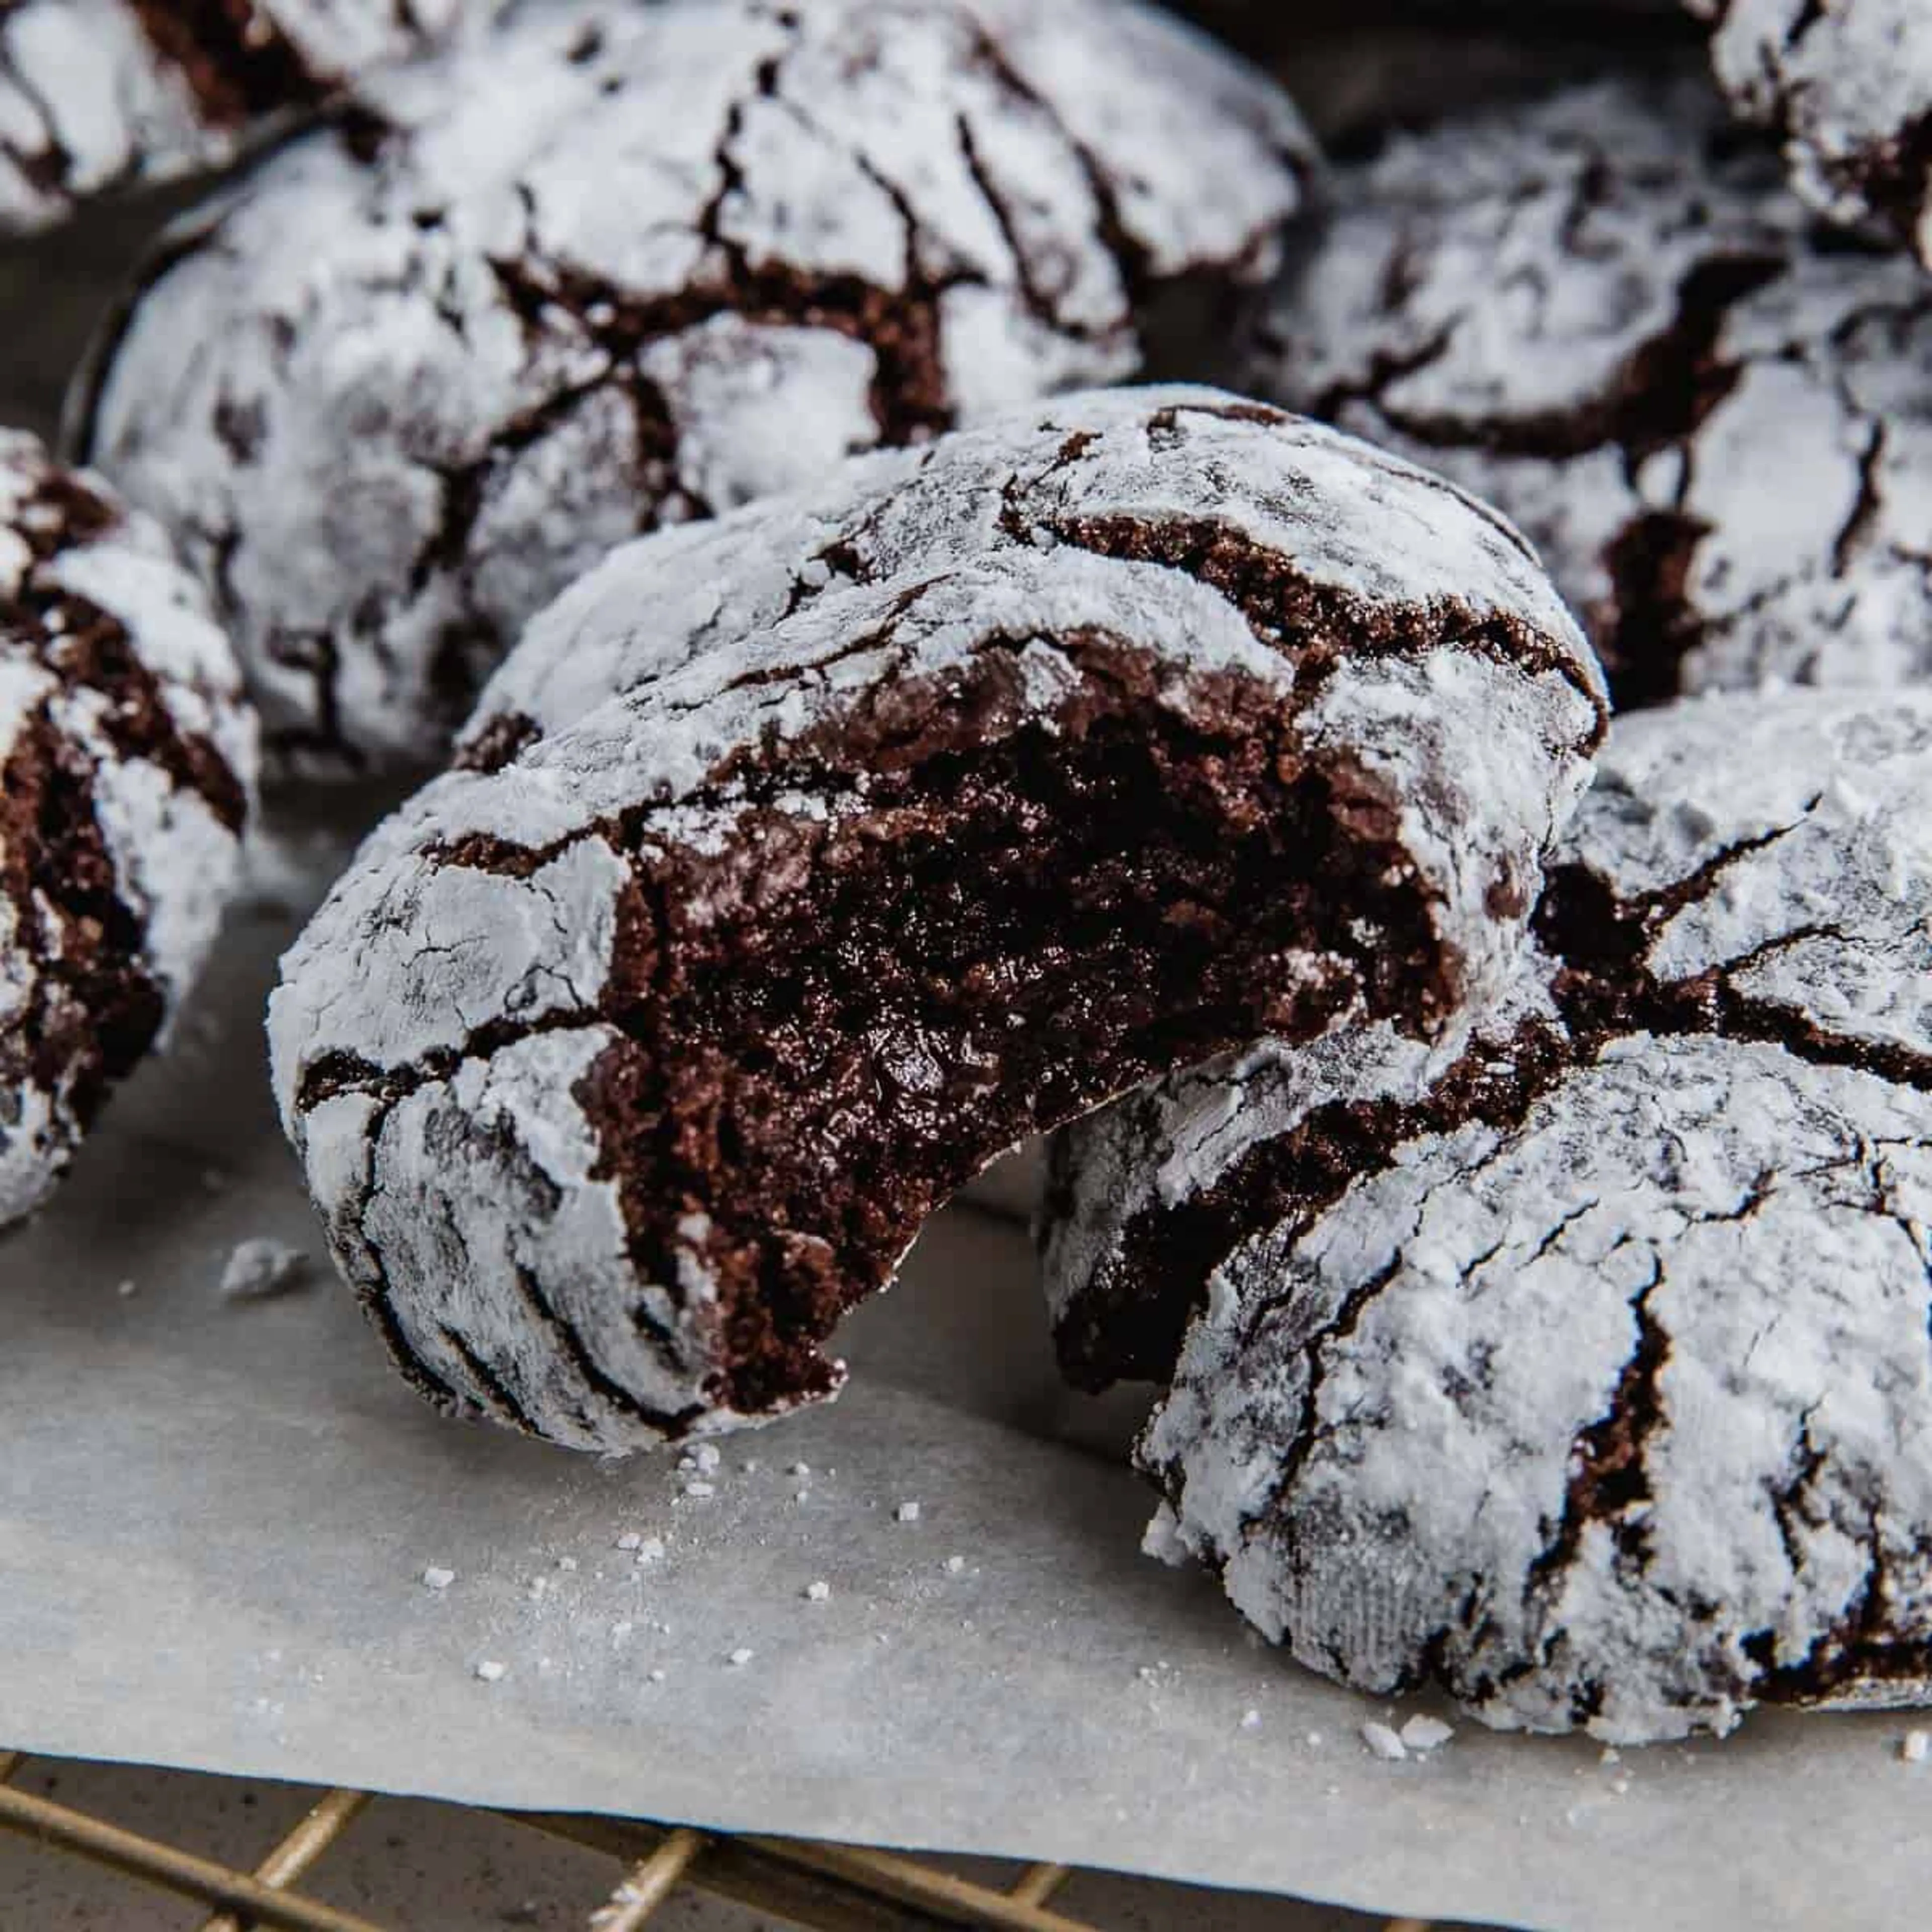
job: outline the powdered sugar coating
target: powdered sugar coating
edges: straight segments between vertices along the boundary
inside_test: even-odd
[[[106,1094],[159,1036],[210,945],[238,867],[241,825],[255,770],[254,724],[241,704],[235,662],[199,591],[146,520],[128,517],[94,479],[57,470],[32,436],[0,432],[0,1226],[38,1208],[64,1170]]]
[[[1876,703],[1847,698],[1713,698],[1620,722],[1553,872],[1532,969],[1555,1013],[1490,1024],[1474,1047],[1514,1093],[1439,1106],[1454,1076],[1416,1084],[1409,1132],[1396,1119],[1348,1186],[1235,1246],[1217,1270],[1140,1456],[1169,1498],[1164,1529],[1217,1568],[1245,1616],[1312,1667],[1378,1694],[1435,1678],[1490,1724],[1641,1740],[1730,1728],[1754,1702],[1909,1703],[1932,1698],[1932,1033],[1922,994],[1932,965],[1932,696]]]
[[[1684,0],[1691,12],[1712,22],[1712,60],[1718,82],[1740,113],[1781,136],[1793,184],[1808,202],[1835,221],[1850,225],[1882,224],[1932,266],[1932,16],[1915,0]]]
[[[1295,110],[1269,83],[1140,0],[818,0],[800,8],[771,0],[563,0],[516,8],[496,34],[389,78],[369,97],[391,131],[322,132],[281,152],[233,200],[166,252],[111,352],[86,434],[95,460],[177,530],[216,580],[274,741],[292,754],[376,763],[435,757],[525,620],[616,542],[788,488],[874,446],[909,443],[1048,392],[1138,374],[1165,306],[1188,290],[1226,304],[1276,266],[1279,231],[1300,206],[1310,151]]]
[[[1781,182],[1774,157],[1739,140],[1696,84],[1622,81],[1571,89],[1395,140],[1377,160],[1337,171],[1337,218],[1275,308],[1256,388],[1428,463],[1502,508],[1531,536],[1605,657],[1621,706],[1659,701],[1680,691],[1792,682],[1886,686],[1932,670],[1932,607],[1923,531],[1932,484],[1932,292],[1909,262],[1820,238]]]
[[[1268,1040],[1151,1085],[1062,1130],[1049,1148],[1050,1186],[1040,1221],[1041,1277],[1061,1370],[1070,1382],[1096,1393],[1121,1379],[1168,1382],[1206,1276],[1259,1213],[1244,1182],[1250,1168],[1267,1168],[1288,1137],[1333,1118],[1339,1126],[1379,1108],[1406,1109],[1472,1054],[1473,1026],[1498,1038],[1551,1013],[1546,991],[1530,975],[1510,987],[1497,1006],[1472,1012],[1441,1039],[1418,1039],[1387,1022],[1340,1024],[1324,1037],[1302,1045]],[[1319,1171],[1334,1185],[1349,1156],[1348,1138],[1338,1135],[1336,1154],[1319,1160]]]
[[[142,0],[14,0],[0,17],[0,230],[32,230],[58,219],[88,196],[141,181],[160,181],[231,160],[248,136],[278,116],[319,105],[345,86],[424,48],[460,17],[462,0],[248,0],[242,5],[142,4]]]
[[[1101,686],[1132,686],[1150,716],[1209,731],[1232,691],[1261,694],[1292,721],[1283,762],[1335,775],[1339,812],[1373,820],[1426,906],[1454,1005],[1486,998],[1513,961],[1544,848],[1584,782],[1603,703],[1588,650],[1513,532],[1454,490],[1344,437],[1209,391],[1168,390],[1074,396],[915,453],[865,458],[820,489],[626,547],[541,625],[506,676],[534,710],[478,736],[471,764],[434,782],[377,833],[288,958],[270,1013],[276,1091],[340,1264],[428,1394],[578,1446],[609,1449],[758,1419],[722,1394],[718,1230],[694,1198],[655,1268],[645,1268],[604,1093],[633,1048],[638,976],[684,932],[721,926],[760,899],[794,897],[871,842],[900,836],[875,795],[917,758],[928,716],[976,744],[1075,736]],[[1286,1010],[1329,1012],[1368,998],[1362,975],[1391,940],[1367,891],[1348,955],[1302,943],[1273,963]],[[880,1060],[915,1108],[929,1083],[916,1041]],[[639,913],[694,872],[698,888],[638,938]],[[596,705],[577,676],[586,666],[616,694]],[[1217,493],[1212,529],[1198,518],[1203,477]],[[748,827],[765,856],[744,884]],[[852,566],[837,578],[809,566],[830,554]],[[1425,1034],[1445,1017],[1413,1012],[1406,1023]]]
[[[1102,558],[1144,528],[1180,548],[1224,540],[1232,574],[1240,550],[1292,559],[1297,572],[1360,607],[1460,605],[1473,622],[1517,616],[1538,633],[1572,638],[1575,626],[1516,532],[1460,492],[1331,430],[1211,388],[1174,386],[1088,393],[1044,403],[924,450],[876,454],[731,521],[696,524],[620,549],[542,612],[485,690],[462,737],[463,756],[483,763],[492,742],[529,742],[572,724],[614,693],[638,688],[818,600],[880,587],[961,555],[1065,552],[1057,568],[1077,572],[1081,554]]]

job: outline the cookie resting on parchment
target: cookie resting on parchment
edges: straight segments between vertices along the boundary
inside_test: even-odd
[[[1712,23],[1712,64],[1720,85],[1742,117],[1775,132],[1783,142],[1793,186],[1809,203],[1836,222],[1886,229],[1932,266],[1932,12],[1919,0],[1684,0],[1690,12]]]
[[[1506,979],[1540,878],[1540,858],[1582,786],[1604,714],[1594,662],[1520,537],[1453,488],[1329,430],[1208,391],[1151,390],[1077,395],[919,451],[856,460],[836,488],[742,510],[706,538],[761,586],[716,585],[712,620],[680,632],[646,662],[584,626],[582,650],[624,669],[621,694],[542,737],[439,778],[377,832],[288,957],[270,1012],[276,1093],[336,1258],[412,1382],[441,1406],[605,1450],[764,1419],[836,1392],[844,1371],[820,1346],[848,1306],[886,1286],[925,1218],[985,1164],[1024,1137],[1261,1032],[1306,1038],[1354,1013],[1429,1038]],[[688,534],[673,532],[621,550],[602,570],[596,608],[611,626],[689,600]]]
[[[1377,158],[1335,170],[1336,217],[1272,307],[1252,388],[1433,466],[1502,508],[1528,535],[1594,639],[1623,710],[1697,689],[1791,682],[1879,686],[1932,675],[1932,554],[1924,511],[1932,452],[1932,285],[1912,262],[1823,229],[1786,188],[1774,153],[1730,124],[1705,82],[1610,81],[1448,121],[1426,134],[1394,136]]]
[[[40,1207],[64,1171],[108,1093],[154,1046],[208,950],[238,867],[240,836],[254,774],[255,736],[232,656],[196,586],[146,520],[126,514],[94,478],[58,469],[30,436],[0,431],[0,1228]]]
[[[0,232],[44,228],[95,194],[220,166],[235,158],[250,136],[282,116],[319,107],[374,70],[427,47],[460,16],[463,0],[12,0],[0,10]]]
[[[1306,1664],[1377,1695],[1435,1682],[1490,1724],[1641,1741],[1729,1728],[1756,1703],[1887,1706],[1932,1700],[1932,694],[1877,699],[1805,694],[1708,698],[1618,721],[1591,792],[1558,850],[1536,925],[1540,962],[1462,1054],[1407,1085],[1386,1066],[1366,1067],[1371,1100],[1322,1102],[1247,1156],[1250,1208],[1207,1283],[1168,1394],[1138,1451],[1167,1498],[1149,1547],[1205,1558],[1246,1617]]]
[[[1234,308],[1278,262],[1280,230],[1301,204],[1311,151],[1294,109],[1270,82],[1141,0],[664,0],[520,6],[499,32],[394,76],[368,95],[368,116],[288,146],[232,199],[162,249],[113,339],[76,434],[92,459],[178,532],[214,583],[278,752],[322,768],[436,759],[526,620],[617,542],[806,482],[854,452],[914,442],[1049,392],[1141,374],[1166,331],[1222,340]]]

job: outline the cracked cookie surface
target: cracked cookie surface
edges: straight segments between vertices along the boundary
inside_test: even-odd
[[[208,951],[239,864],[239,839],[254,773],[255,734],[226,640],[209,619],[204,597],[146,519],[129,516],[95,479],[57,468],[31,436],[0,431],[0,1227],[34,1210],[52,1190],[110,1091],[153,1046]]]
[[[1729,127],[1706,86],[1690,80],[1600,83],[1395,138],[1378,158],[1336,170],[1337,216],[1274,308],[1253,388],[1396,449],[1496,502],[1529,535],[1598,645],[1621,709],[1701,688],[1796,682],[1887,685],[1932,672],[1932,562],[1918,508],[1932,466],[1932,289],[1911,262],[1822,230],[1786,190],[1774,157]]]
[[[1618,722],[1591,792],[1558,850],[1535,923],[1538,952],[1514,998],[1462,1046],[1413,1077],[1366,1052],[1367,1102],[1320,1096],[1280,1129],[1273,1210],[1228,1234],[1138,1458],[1167,1495],[1149,1547],[1205,1558],[1246,1617],[1306,1664],[1377,1694],[1436,1682],[1490,1724],[1639,1741],[1730,1727],[1754,1703],[1911,1704],[1932,1695],[1932,1035],[1923,995],[1932,968],[1932,694],[1880,700],[1807,693],[1706,698]],[[1352,1171],[1320,1178],[1306,1158],[1325,1115],[1357,1135]]]
[[[45,227],[94,194],[221,166],[235,158],[251,134],[286,114],[318,108],[373,70],[430,46],[460,15],[459,0],[7,0],[0,7],[0,232]]]
[[[1515,532],[1449,485],[1331,431],[1211,391],[1154,389],[1076,395],[932,446],[855,460],[836,484],[627,546],[572,604],[572,662],[599,665],[618,695],[491,734],[379,832],[288,958],[270,1012],[276,1091],[338,1261],[411,1379],[438,1403],[585,1448],[613,1449],[760,1419],[836,1392],[844,1370],[822,1347],[844,1310],[886,1285],[924,1219],[983,1165],[1024,1137],[1262,1030],[1306,1038],[1354,1012],[1431,1038],[1508,974],[1550,841],[1584,783],[1604,705],[1588,648]]]
[[[1774,132],[1783,142],[1792,184],[1810,204],[1833,220],[1850,226],[1879,226],[1914,250],[1922,262],[1932,267],[1932,15],[1916,0],[1684,0],[1690,12],[1712,23],[1712,63],[1718,82],[1742,116]]]
[[[677,0],[652,6],[577,3],[517,9],[497,37],[393,77],[368,98],[384,120],[320,134],[278,154],[235,200],[163,253],[113,346],[82,433],[92,458],[178,531],[215,584],[277,748],[326,765],[434,758],[526,619],[617,542],[802,483],[858,451],[916,442],[1045,393],[1141,374],[1172,328],[1208,338],[1277,262],[1280,231],[1300,205],[1310,153],[1298,116],[1280,91],[1186,26],[1143,4],[1022,0]]]

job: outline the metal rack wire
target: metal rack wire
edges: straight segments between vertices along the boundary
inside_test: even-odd
[[[1035,1864],[1002,1893],[908,1858],[852,1847],[764,1838],[714,1836],[686,1828],[593,1817],[502,1812],[506,1822],[562,1838],[613,1858],[624,1870],[605,1902],[586,1904],[589,1932],[639,1932],[680,1886],[692,1886],[821,1932],[896,1932],[899,1927],[935,1925],[1000,1928],[1000,1932],[1094,1932],[1094,1928],[1050,1910],[1049,1901],[1072,1874],[1064,1865]],[[19,1788],[14,1781],[28,1761],[25,1754],[0,1750],[0,1826],[211,1910],[200,1932],[238,1932],[252,1926],[287,1932],[394,1932],[367,1918],[304,1894],[294,1887],[380,1800],[370,1793],[343,1789],[326,1791],[250,1872],[220,1864]]]
[[[1074,1873],[1062,1864],[1034,1864],[1004,1892],[909,1857],[854,1846],[758,1836],[711,1834],[685,1827],[589,1816],[501,1812],[506,1826],[542,1832],[610,1857],[622,1873],[604,1902],[585,1902],[586,1932],[640,1932],[680,1887],[692,1887],[816,1932],[906,1932],[920,1928],[994,1928],[994,1932],[1100,1932],[1097,1926],[1052,1910],[1052,1901]],[[17,1787],[28,1755],[0,1748],[0,1827],[208,1910],[200,1932],[398,1932],[297,1890],[298,1882],[383,1800],[370,1793],[341,1788],[325,1791],[250,1870],[231,1867]],[[1428,1932],[1418,1921],[1394,1922],[1386,1932]]]
[[[1052,1901],[1074,1873],[1062,1864],[1034,1864],[1004,1892],[907,1856],[847,1846],[752,1835],[711,1834],[685,1827],[588,1816],[504,1812],[495,1814],[508,1826],[544,1833],[610,1857],[622,1871],[604,1901],[584,1904],[586,1932],[640,1932],[680,1887],[692,1887],[816,1932],[906,1932],[920,1928],[994,1928],[994,1932],[1100,1932],[1097,1926],[1053,1910]],[[200,1932],[398,1932],[296,1889],[299,1881],[383,1800],[368,1792],[327,1790],[250,1871],[214,1861],[17,1787],[28,1755],[0,1748],[0,1827],[118,1874],[131,1882],[200,1904],[210,1911]],[[1385,1932],[1429,1932],[1419,1921],[1392,1922]]]

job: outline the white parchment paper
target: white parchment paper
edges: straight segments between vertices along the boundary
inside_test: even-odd
[[[1600,1758],[1587,1743],[1498,1738],[1467,1724],[1426,1760],[1385,1763],[1362,1748],[1360,1726],[1385,1713],[1252,1646],[1212,1584],[1138,1555],[1149,1498],[1098,1442],[1114,1428],[1057,1390],[1021,1230],[982,1208],[952,1210],[920,1246],[902,1289],[853,1323],[854,1387],[836,1408],[728,1442],[700,1497],[669,1455],[603,1465],[436,1418],[404,1388],[328,1269],[263,1089],[257,1013],[296,907],[244,911],[174,1056],[128,1091],[54,1208],[0,1251],[0,1740],[15,1747],[532,1808],[606,1810],[731,1828],[1063,1860],[1327,1898],[1386,1911],[1571,1929],[1892,1926],[1918,1922],[1932,1879],[1932,1768],[1900,1761],[1897,1720],[1761,1714],[1730,1742]],[[319,1276],[308,1290],[261,1304],[224,1303],[217,1282],[236,1242],[266,1235],[304,1247]],[[662,1540],[656,1562],[616,1546],[627,1536]]]

